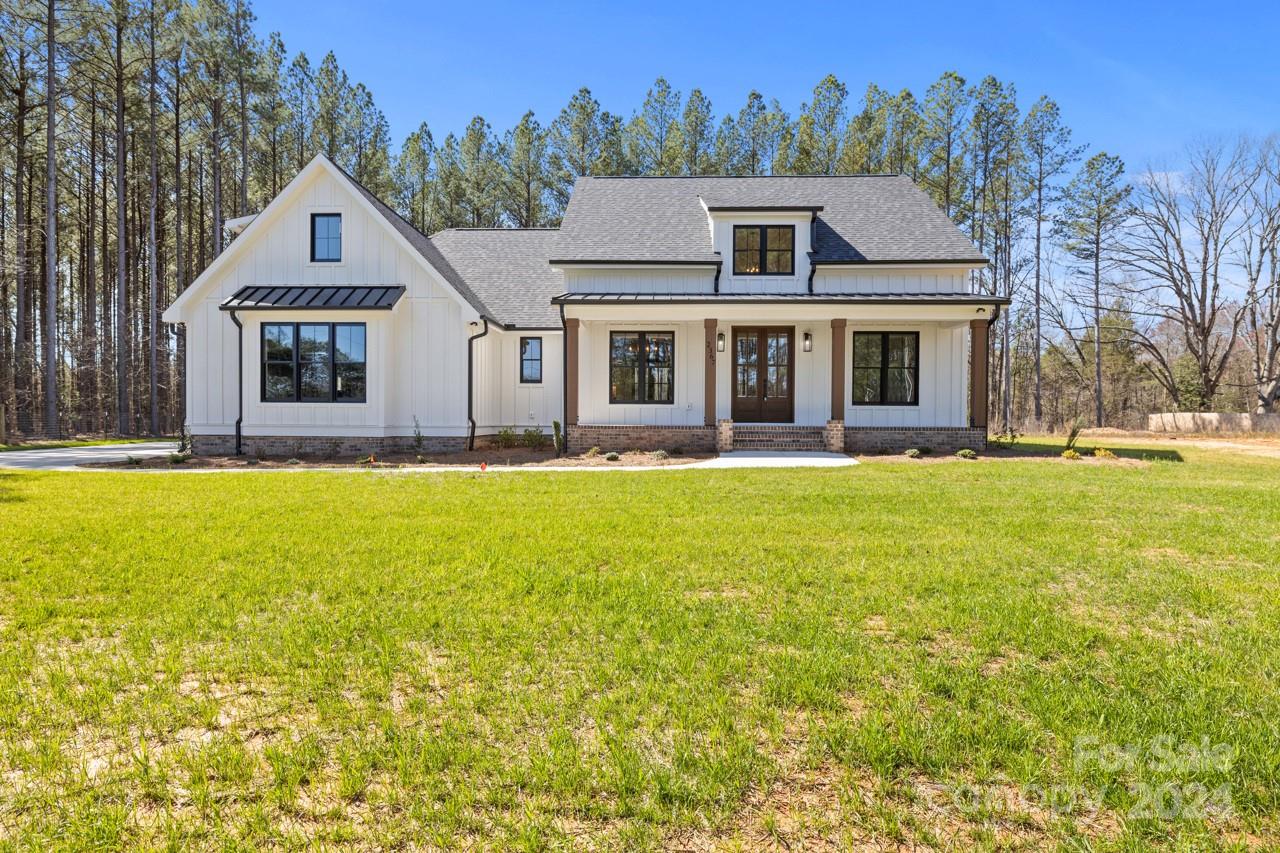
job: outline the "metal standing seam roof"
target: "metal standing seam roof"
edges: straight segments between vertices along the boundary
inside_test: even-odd
[[[220,304],[220,310],[387,310],[393,309],[405,291],[405,286],[366,285],[326,286],[294,285],[284,286],[252,285],[243,287]]]
[[[756,303],[841,304],[915,304],[938,305],[1006,305],[1011,301],[1008,297],[983,294],[956,293],[920,294],[847,294],[825,293],[814,294],[720,293],[663,294],[659,293],[561,293],[551,300],[557,304],[645,304]]]

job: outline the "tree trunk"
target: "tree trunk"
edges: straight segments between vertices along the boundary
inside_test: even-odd
[[[150,17],[148,39],[150,67],[149,73],[149,185],[147,250],[148,264],[148,337],[150,433],[157,436],[160,432],[158,374],[158,340],[159,332],[158,293],[159,283],[156,254],[157,248],[157,219],[158,189],[156,105],[157,90],[156,85],[157,68],[155,46],[155,1],[151,1],[149,13]]]
[[[1035,254],[1034,265],[1034,419],[1039,428],[1043,420],[1042,397],[1042,361],[1041,357],[1042,339],[1041,302],[1041,276],[1043,197],[1044,178],[1042,174],[1038,176],[1036,187],[1036,216],[1034,250]]]
[[[46,131],[46,196],[45,323],[45,432],[51,437],[59,436],[57,377],[57,190],[56,111],[56,72],[55,1],[48,0],[46,22],[46,86],[47,90]]]
[[[1104,414],[1102,368],[1102,361],[1100,288],[1101,270],[1101,246],[1100,231],[1095,231],[1094,251],[1093,300],[1094,321],[1095,379],[1095,425],[1100,428],[1104,426]]]
[[[16,248],[15,292],[16,306],[15,339],[15,414],[19,433],[29,433],[31,428],[28,406],[28,371],[30,363],[30,331],[28,325],[28,295],[27,220],[26,175],[27,159],[26,144],[27,82],[25,49],[20,49],[17,96],[15,150],[15,219],[14,224]]]
[[[116,190],[117,209],[116,260],[116,325],[115,344],[116,366],[116,426],[120,435],[130,435],[132,431],[129,407],[129,334],[127,318],[126,241],[126,157],[123,49],[123,32],[125,24],[122,9],[117,9],[115,25],[115,54]]]

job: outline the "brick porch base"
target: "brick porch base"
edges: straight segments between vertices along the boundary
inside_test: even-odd
[[[938,453],[951,453],[964,448],[985,450],[987,442],[986,428],[979,427],[856,427],[844,426],[845,450],[863,453],[898,453],[910,448],[927,448]]]
[[[655,450],[660,449],[668,450],[679,449],[688,451],[707,452],[716,450],[716,428],[704,426],[580,425],[569,425],[567,432],[568,451],[578,453],[597,447],[603,451]]]

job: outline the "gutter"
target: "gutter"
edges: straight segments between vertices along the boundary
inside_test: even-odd
[[[473,379],[474,365],[474,342],[489,333],[489,320],[481,314],[480,319],[483,326],[482,331],[468,338],[467,375],[467,418],[469,427],[468,431],[467,450],[474,450],[476,423],[474,417],[474,383]]]
[[[235,456],[243,455],[242,442],[243,396],[243,326],[237,314],[236,309],[229,309],[230,318],[237,328],[237,417],[235,423]]]

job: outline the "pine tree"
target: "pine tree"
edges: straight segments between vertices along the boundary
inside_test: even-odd
[[[434,189],[433,184],[433,175],[435,148],[432,135],[425,121],[405,139],[394,167],[394,173],[399,211],[416,229],[430,234],[437,225],[432,207]]]
[[[627,156],[641,174],[652,175],[677,175],[681,170],[683,141],[680,123],[681,111],[681,96],[664,78],[659,77],[647,93],[641,109],[626,126],[625,145]]]
[[[959,202],[965,184],[964,139],[970,105],[970,96],[963,78],[949,70],[927,90],[922,116],[922,147],[930,154],[924,166],[924,185],[938,205],[950,217],[956,217],[960,208]]]
[[[1035,421],[1039,424],[1043,418],[1042,391],[1042,226],[1048,221],[1047,207],[1057,202],[1059,189],[1053,183],[1071,163],[1079,158],[1084,147],[1071,144],[1071,130],[1062,123],[1058,104],[1042,95],[1032,106],[1024,120],[1022,132],[1026,153],[1026,175],[1033,196],[1034,258],[1033,308],[1034,314],[1034,379],[1033,400]]]
[[[549,222],[546,198],[550,182],[547,159],[547,135],[531,111],[524,114],[517,126],[507,133],[501,151],[501,201],[503,214],[517,227],[524,228],[542,226]]]
[[[1089,159],[1064,190],[1062,209],[1054,228],[1066,250],[1090,275],[1090,286],[1084,306],[1093,316],[1095,427],[1104,426],[1104,409],[1102,367],[1102,287],[1103,273],[1113,262],[1116,236],[1124,220],[1131,188],[1124,182],[1124,163],[1120,158],[1100,152]]]
[[[715,141],[712,104],[699,88],[691,91],[682,116],[680,139],[682,147],[682,172],[688,175],[701,175],[716,174],[718,170],[715,154]]]

